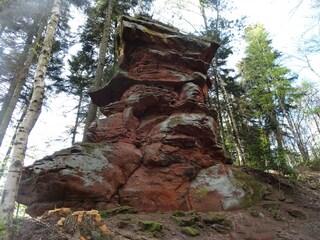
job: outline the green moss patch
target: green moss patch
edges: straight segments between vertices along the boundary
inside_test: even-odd
[[[232,225],[231,224],[230,220],[225,216],[223,215],[212,212],[208,212],[208,213],[202,215],[202,221],[207,225],[218,224],[228,226]]]
[[[152,233],[159,232],[163,231],[162,230],[163,226],[161,223],[153,221],[146,221],[140,220],[139,223],[139,225],[143,231],[148,231]]]
[[[196,192],[196,196],[200,198],[205,198],[207,195],[209,191],[207,188],[199,188],[201,189],[197,189]]]
[[[196,212],[192,211],[186,212],[180,211],[176,211],[172,214],[171,218],[177,225],[181,227],[192,226],[200,222],[200,220],[199,216]]]
[[[235,184],[239,186],[245,191],[245,195],[241,200],[241,206],[245,208],[252,206],[259,201],[263,199],[263,196],[265,191],[265,187],[262,183],[258,181],[252,176],[242,171],[241,169],[237,168],[232,168],[233,173],[235,177]]]
[[[99,211],[100,216],[103,218],[108,218],[108,217],[120,214],[134,214],[138,212],[135,208],[128,206],[121,206],[119,207],[113,208],[106,210]]]
[[[199,235],[200,234],[198,230],[194,228],[189,226],[190,227],[186,227],[182,228],[181,232],[186,235],[189,236],[194,237]]]
[[[228,217],[221,214],[218,214],[213,212],[209,212],[201,215],[202,221],[206,226],[209,226],[214,229],[218,232],[223,233],[228,232],[231,228],[231,222]]]

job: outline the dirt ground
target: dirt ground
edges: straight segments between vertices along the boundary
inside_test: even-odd
[[[243,170],[254,176],[257,180],[264,183],[267,187],[267,192],[262,200],[252,207],[225,212],[215,213],[177,212],[157,213],[129,213],[133,211],[123,211],[113,215],[105,216],[101,215],[106,225],[111,232],[110,235],[102,237],[93,236],[85,239],[145,240],[149,239],[180,240],[194,239],[201,240],[213,239],[222,240],[226,239],[231,240],[243,239],[252,240],[270,240],[274,239],[293,240],[320,240],[320,171],[305,171],[305,175],[301,177],[302,181],[293,181],[289,179],[272,174],[265,173],[246,168]],[[22,240],[34,240],[47,239],[51,240],[74,239],[79,239],[69,235],[62,229],[49,222],[45,222],[33,219],[26,219],[19,222],[13,239]]]

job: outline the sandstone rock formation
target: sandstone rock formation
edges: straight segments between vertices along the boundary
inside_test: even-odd
[[[79,143],[68,149],[57,152],[38,161],[24,169],[18,196],[18,201],[28,206],[27,212],[34,216],[43,214],[46,210],[58,207],[69,207],[75,210],[105,209],[118,204],[129,205],[146,212],[195,209],[199,211],[222,210],[238,206],[245,193],[241,188],[235,185],[231,170],[226,166],[222,149],[217,142],[216,112],[208,107],[208,91],[212,85],[206,74],[210,63],[218,47],[216,43],[192,36],[181,34],[178,30],[154,21],[123,17],[118,31],[117,40],[119,63],[118,71],[103,88],[90,93],[93,102],[98,105],[105,117],[92,124],[88,134],[89,143]]]

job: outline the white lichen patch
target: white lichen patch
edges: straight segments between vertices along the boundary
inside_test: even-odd
[[[215,133],[214,129],[213,124],[214,121],[212,117],[209,116],[204,114],[194,113],[182,113],[180,114],[172,115],[162,122],[161,125],[160,131],[163,132],[168,132],[180,125],[181,126],[185,125],[186,126],[192,126],[196,128],[203,129],[205,129],[212,133],[213,136]]]
[[[99,183],[103,183],[103,177],[97,174],[97,172],[101,172],[104,168],[108,168],[112,169],[113,165],[109,163],[105,153],[111,151],[111,147],[106,146],[103,148],[91,148],[87,146],[83,146],[79,145],[83,152],[74,154],[53,156],[51,160],[43,159],[35,163],[36,167],[35,166],[34,171],[37,175],[42,171],[46,170],[55,169],[61,169],[60,171],[61,175],[72,175],[82,179],[84,183],[84,186],[91,186],[98,182]]]
[[[224,210],[227,210],[235,207],[240,206],[241,200],[245,195],[245,193],[243,189],[235,184],[235,179],[232,172],[228,167],[227,173],[219,173],[219,168],[225,168],[225,166],[220,164],[216,165],[206,169],[201,170],[198,174],[195,180],[192,180],[191,187],[196,189],[200,189],[206,192],[210,192],[214,191],[218,193],[221,198],[221,203]]]

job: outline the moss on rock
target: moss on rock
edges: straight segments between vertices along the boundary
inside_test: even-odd
[[[209,212],[202,215],[202,221],[207,225],[218,224],[230,227],[231,225],[231,221],[227,218],[228,217],[217,213],[211,212]]]
[[[239,186],[245,191],[245,195],[241,200],[241,206],[245,208],[252,206],[259,201],[263,199],[265,188],[263,184],[255,179],[254,176],[252,176],[244,172],[242,169],[233,167],[232,170],[235,177],[235,184]]]
[[[187,227],[182,228],[181,232],[186,235],[193,237],[200,235],[199,231],[196,229],[192,227],[189,226]]]
[[[115,208],[111,208],[107,210],[105,210],[99,211],[100,216],[103,218],[107,218],[114,215],[123,214],[132,214],[137,213],[137,210],[134,208],[133,207],[124,205],[124,206],[117,207]]]
[[[143,231],[148,231],[152,233],[159,232],[161,232],[163,227],[163,225],[161,223],[153,221],[148,221],[140,220],[139,222],[139,226],[141,227]]]

